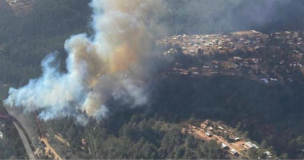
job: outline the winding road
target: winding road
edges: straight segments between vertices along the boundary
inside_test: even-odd
[[[11,120],[16,128],[21,139],[27,154],[29,158],[29,159],[34,160],[36,160],[36,158],[33,151],[34,151],[34,148],[32,144],[31,140],[28,135],[25,129],[17,119],[11,115],[7,114],[1,114],[0,112],[0,118],[2,118],[6,119]]]
[[[13,122],[15,127],[16,127],[17,130],[21,139],[27,154],[29,158],[29,159],[34,160],[36,160],[36,157],[35,157],[32,149],[28,140],[27,140],[26,136],[22,130],[16,122]]]

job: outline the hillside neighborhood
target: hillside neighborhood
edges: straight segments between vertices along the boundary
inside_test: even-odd
[[[280,0],[259,1],[255,0],[0,0],[0,159],[29,159],[33,160],[46,159],[60,160],[71,159],[238,159],[266,159],[270,160],[287,159],[304,159],[304,126],[304,96],[304,1]]]
[[[287,83],[295,82],[304,83],[303,73],[304,69],[303,62],[304,45],[302,40],[303,32],[291,32],[287,31],[283,32],[277,32],[269,35],[253,30],[250,31],[246,31],[236,32],[229,34],[193,35],[181,35],[168,37],[156,43],[168,50],[163,54],[168,57],[174,57],[176,62],[174,67],[166,74],[175,75],[208,76],[215,75],[220,75],[243,76],[266,84]]]

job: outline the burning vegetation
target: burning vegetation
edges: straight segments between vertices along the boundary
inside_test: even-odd
[[[15,17],[10,8],[6,12],[0,7],[0,74],[0,84],[1,98],[5,98],[5,105],[13,110],[22,109],[29,118],[28,124],[35,126],[31,132],[41,132],[29,138],[37,141],[35,154],[39,158],[72,159],[83,158],[91,159],[110,158],[156,159],[175,158],[193,159],[206,158],[214,159],[243,158],[303,158],[304,139],[303,120],[304,89],[303,66],[303,31],[298,31],[302,26],[302,13],[295,28],[287,23],[296,21],[288,14],[300,12],[281,11],[277,19],[271,12],[279,6],[279,11],[292,6],[303,8],[303,2],[279,1],[259,1],[195,0],[189,1],[165,0],[161,1],[149,0],[93,0],[88,7],[84,7],[90,0],[46,0],[42,1],[10,0],[9,5],[25,17]],[[5,126],[0,128],[3,133],[3,143],[1,150],[11,143],[6,137],[10,137]],[[13,154],[25,157],[21,148],[16,151],[2,154],[9,158]],[[46,56],[42,63],[42,74],[40,70],[40,62],[44,56],[55,50],[59,51]],[[36,11],[31,14],[20,13],[32,7]],[[267,21],[267,26],[272,24],[268,32],[263,32],[263,27]],[[235,32],[244,28],[257,30]],[[163,24],[170,26],[168,30],[164,28]],[[221,13],[218,8],[226,8]],[[42,120],[41,125],[34,122]],[[87,26],[88,19],[93,21]],[[250,25],[247,19],[256,26]],[[232,10],[226,12],[227,7]],[[258,6],[254,4],[266,4]]]

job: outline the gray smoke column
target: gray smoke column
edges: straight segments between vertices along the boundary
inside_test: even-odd
[[[121,102],[132,108],[143,105],[148,102],[148,96],[145,89],[145,84],[141,79],[141,75],[147,72],[139,62],[150,56],[151,52],[151,45],[156,35],[158,35],[163,28],[157,24],[157,18],[163,11],[162,1],[156,0],[92,0],[91,5],[94,12],[92,26],[95,32],[93,36],[82,34],[73,36],[65,42],[65,48],[69,55],[66,61],[67,67],[67,73],[59,73],[59,67],[55,61],[56,57],[56,53],[48,55],[42,62],[43,74],[40,78],[30,80],[29,84],[18,89],[10,88],[9,92],[9,96],[4,102],[6,106],[15,107],[21,107],[27,112],[40,111],[39,118],[46,120],[65,117],[74,117],[76,121],[85,125],[90,117],[100,120],[107,117],[112,107],[106,104],[109,99],[113,99]]]

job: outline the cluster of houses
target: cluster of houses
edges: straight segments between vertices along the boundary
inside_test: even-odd
[[[171,55],[182,51],[183,54],[192,56],[198,60],[200,55],[210,56],[212,57],[204,61],[198,66],[192,66],[188,68],[184,68],[177,63],[173,70],[169,71],[168,74],[182,75],[207,76],[220,74],[221,75],[232,75],[245,76],[250,79],[256,80],[262,83],[269,84],[273,84],[287,82],[293,82],[295,79],[291,76],[284,78],[276,72],[275,68],[281,67],[288,74],[290,70],[300,68],[304,74],[304,67],[301,63],[302,55],[302,50],[299,46],[302,46],[304,51],[304,44],[302,45],[302,38],[299,38],[301,33],[295,32],[276,32],[278,33],[267,35],[253,30],[249,31],[237,32],[226,35],[219,34],[203,35],[180,35],[171,37],[164,39],[158,43],[166,45],[169,50],[164,53],[164,55]],[[293,56],[294,60],[288,59],[284,59],[274,66],[272,62],[276,57],[274,54],[272,58],[259,54],[260,52],[264,53],[265,52],[271,51],[275,53],[275,51],[281,51],[280,46],[269,45],[266,49],[265,45],[273,39],[274,37],[283,41],[290,42],[293,49],[290,51]],[[242,51],[242,53],[248,53],[251,55],[245,57],[237,56],[232,53],[239,53],[236,51]],[[219,56],[211,56],[215,54],[224,55],[227,58],[218,58]]]
[[[281,40],[282,42],[287,44],[291,46],[292,47],[299,47],[303,49],[304,45],[303,47],[303,40],[300,35],[302,33],[295,31],[293,32],[287,31],[283,32],[277,32],[273,34],[270,35],[275,37],[274,38]]]
[[[206,136],[207,140],[211,140],[212,139],[216,140],[220,143],[221,147],[223,150],[227,150],[231,155],[238,156],[246,156],[245,152],[253,148],[259,150],[261,149],[257,144],[250,141],[245,141],[244,137],[242,138],[234,135],[235,133],[234,129],[225,125],[215,122],[208,120],[207,120],[202,123],[201,122],[200,128],[193,126],[192,125],[192,129],[197,129],[204,133],[205,137]],[[263,153],[263,154],[269,158],[272,158],[272,154],[270,151],[262,149]],[[228,137],[224,138],[221,133],[224,133],[228,135]]]
[[[35,1],[33,0],[6,0],[9,5],[13,7],[20,5],[30,5]]]
[[[181,67],[178,63],[172,70],[168,72],[168,74],[179,75],[187,75],[200,76],[216,75],[220,74],[225,75],[235,75],[244,76],[244,68],[247,68],[246,74],[249,78],[253,78],[252,77],[257,79],[257,77],[258,73],[261,78],[260,77],[260,81],[268,84],[271,83],[276,83],[279,81],[277,77],[268,75],[268,74],[267,70],[261,67],[260,64],[261,59],[255,58],[244,58],[244,59],[240,57],[234,57],[230,58],[226,61],[222,61],[214,60],[206,63],[201,66],[186,68]],[[265,77],[262,76],[264,75]]]
[[[167,38],[163,39],[161,43],[173,47],[163,54],[169,54],[174,53],[175,47],[181,47],[184,54],[189,54],[195,56],[194,55],[216,53],[214,52],[224,53],[236,51],[240,49],[244,49],[253,51],[265,47],[263,44],[263,40],[269,38],[269,36],[253,30],[252,31],[242,32],[237,32],[227,35],[220,34],[202,35],[180,35]]]

